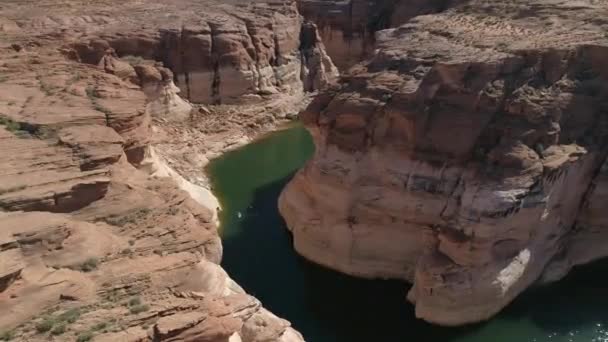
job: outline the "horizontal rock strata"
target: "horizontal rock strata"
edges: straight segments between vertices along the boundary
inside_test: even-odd
[[[489,319],[532,284],[562,278],[571,267],[606,256],[606,215],[600,208],[605,207],[605,183],[608,128],[608,75],[604,60],[608,52],[606,5],[592,1],[579,2],[575,10],[569,2],[539,1],[470,1],[441,13],[416,17],[403,26],[378,32],[377,51],[369,60],[352,68],[339,84],[324,92],[300,115],[317,144],[314,158],[302,168],[281,195],[279,207],[294,237],[295,249],[306,258],[345,273],[370,278],[398,278],[414,283],[407,298],[416,305],[416,316],[441,325],[457,325]]]
[[[375,33],[380,30],[398,26],[406,22],[417,15],[440,12],[458,4],[462,0],[443,0],[439,1],[419,0],[398,0],[394,1],[378,0],[369,1],[357,0],[340,1],[326,0],[298,0],[298,7],[303,16],[318,25],[320,33],[328,54],[339,68],[345,71],[352,66],[371,56],[375,48]]]
[[[298,94],[321,87],[337,75],[337,71],[326,54],[320,40],[302,44],[301,36],[308,27],[303,27],[303,21],[292,1],[228,3],[211,2],[198,4],[186,3],[177,3],[171,6],[172,17],[164,17],[165,6],[145,9],[146,17],[139,20],[120,16],[98,25],[97,31],[85,30],[70,37],[75,41],[66,52],[69,56],[87,63],[98,64],[110,49],[133,64],[141,63],[142,58],[161,62],[175,73],[173,78],[183,97],[194,103],[217,104],[258,102],[265,97],[280,94]],[[125,14],[140,10],[142,4],[132,2],[124,4]]]
[[[298,342],[304,338],[285,321],[266,310],[258,300],[244,292],[219,265],[223,251],[217,231],[217,202],[207,189],[185,180],[156,154],[153,144],[160,129],[151,122],[183,122],[203,113],[178,93],[193,101],[225,102],[274,93],[317,89],[332,77],[335,69],[323,51],[314,25],[303,25],[292,3],[219,4],[196,1],[146,1],[57,2],[53,1],[11,2],[0,6],[0,134],[0,290],[0,333],[17,341],[119,341]],[[216,44],[206,56],[200,51],[209,42]],[[202,80],[211,72],[210,84]]]

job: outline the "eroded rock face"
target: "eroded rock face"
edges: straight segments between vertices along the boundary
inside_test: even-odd
[[[279,208],[294,236],[295,249],[306,258],[342,272],[362,277],[404,279],[414,284],[407,297],[416,307],[416,316],[438,324],[457,325],[489,319],[532,283],[562,278],[572,266],[606,256],[606,215],[600,209],[605,198],[605,162],[608,151],[608,75],[604,60],[608,55],[604,20],[581,28],[579,22],[608,15],[608,7],[588,0],[575,12],[567,4],[539,1],[471,2],[439,14],[416,17],[408,24],[378,33],[378,50],[371,59],[351,69],[341,82],[321,95],[300,115],[317,144],[315,155],[287,186],[280,198]]]
[[[303,338],[288,322],[273,315],[231,279],[219,265],[223,250],[217,230],[217,200],[203,187],[187,181],[155,153],[154,143],[158,141],[159,123],[171,124],[190,119],[193,105],[180,97],[173,72],[158,63],[160,32],[176,19],[165,14],[207,7],[218,13],[234,20],[240,11],[253,18],[258,16],[237,7],[183,0],[174,6],[151,0],[88,4],[80,2],[39,1],[34,8],[18,2],[3,4],[0,14],[0,102],[0,252],[0,332],[14,336],[14,341],[74,341],[82,337],[102,341],[302,342]],[[301,19],[289,4],[277,4],[276,16],[268,9],[266,22],[282,22],[281,35],[296,32],[294,46],[278,52],[299,62]],[[240,53],[240,33],[224,42],[225,54]],[[306,50],[313,63],[329,67],[313,57],[324,52],[316,40]],[[226,70],[240,85],[244,64]],[[312,71],[309,84],[316,87],[329,80]],[[185,15],[181,20],[199,24],[202,17]],[[43,329],[50,316],[54,326]],[[143,58],[134,60],[124,50]],[[304,79],[298,79],[299,88],[303,89]],[[223,55],[227,66],[233,60]],[[175,128],[170,132],[178,136],[181,132]],[[295,76],[300,77],[300,63]],[[212,17],[222,23],[221,16]]]
[[[72,46],[73,50],[67,53],[72,57],[91,64],[99,64],[109,50],[122,57],[127,56],[133,63],[142,58],[160,61],[173,71],[175,84],[181,89],[181,95],[192,102],[209,104],[246,103],[259,101],[264,97],[276,94],[300,94],[304,90],[318,89],[337,76],[337,71],[324,51],[320,40],[304,46],[300,43],[302,31],[306,29],[293,1],[244,3],[229,5],[213,2],[197,4],[187,3],[171,4],[172,19],[168,20],[159,13],[145,22],[130,23],[131,18],[124,18],[118,30],[113,23],[100,25],[103,29],[102,33],[83,32]],[[160,7],[148,9],[152,13],[169,9],[156,3]],[[126,3],[127,13],[139,5]]]
[[[395,1],[379,0],[368,1],[360,0],[339,1],[325,0],[298,0],[298,8],[304,17],[316,23],[320,29],[320,35],[326,47],[326,51],[333,61],[341,70],[345,71],[352,66],[371,56],[375,48],[375,33],[380,30],[401,25],[417,15],[440,12],[459,3],[463,0],[441,0],[437,1],[421,0],[399,0]]]

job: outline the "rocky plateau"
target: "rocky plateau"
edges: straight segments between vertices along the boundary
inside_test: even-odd
[[[304,339],[288,322],[272,314],[237,284],[221,269],[222,246],[218,234],[217,203],[202,173],[207,160],[280,124],[307,102],[307,93],[319,89],[336,77],[338,72],[325,52],[314,24],[304,22],[293,1],[245,2],[231,1],[79,1],[9,1],[0,4],[0,249],[0,339],[19,341],[126,341],[295,342]]]
[[[608,63],[608,4],[598,0],[417,0],[413,1],[239,0],[7,0],[0,2],[0,313],[0,339],[19,341],[96,341],[299,342],[305,339],[287,321],[274,315],[230,278],[220,266],[222,246],[218,233],[218,204],[202,171],[210,159],[241,145],[298,115],[316,142],[315,156],[295,176],[279,198],[279,208],[293,235],[296,252],[316,263],[357,277],[402,279],[413,284],[407,295],[419,318],[442,325],[460,325],[489,319],[530,286],[559,280],[575,266],[608,256]]]
[[[464,2],[463,0],[382,0],[367,1],[361,0],[339,1],[322,0],[299,0],[298,5],[299,11],[306,18],[316,23],[319,28],[319,33],[324,43],[327,53],[341,70],[345,71],[362,60],[370,57],[376,48],[376,32],[385,29],[398,26],[419,15],[440,12],[459,3]]]
[[[474,0],[454,2],[422,1],[406,2],[440,5],[438,12],[421,5],[425,14],[413,17],[402,14],[391,20],[408,19],[400,25],[376,32],[373,53],[344,73],[340,81],[321,92],[300,116],[316,143],[315,157],[301,169],[280,196],[280,210],[294,236],[294,246],[299,253],[314,262],[345,273],[366,278],[392,278],[405,280],[413,284],[406,298],[415,305],[417,316],[430,322],[451,326],[488,320],[530,286],[559,280],[575,266],[608,256],[607,174],[608,136],[608,10],[607,2],[590,0],[574,1],[545,0],[523,1]],[[331,28],[366,24],[360,20],[357,1],[351,1],[352,9],[345,18],[338,9],[319,14]],[[303,14],[314,17],[314,2],[303,1]],[[343,3],[320,1],[331,9]],[[342,61],[349,65],[359,61]]]

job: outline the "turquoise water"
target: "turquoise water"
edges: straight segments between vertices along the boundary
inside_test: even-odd
[[[281,190],[301,165],[312,155],[314,147],[307,132],[302,127],[295,127],[277,132],[213,161],[208,170],[223,208],[221,215],[224,250],[223,265],[230,275],[250,293],[260,299],[268,309],[291,322],[309,342],[569,342],[608,342],[608,263],[603,262],[579,269],[558,284],[528,291],[499,315],[487,323],[463,328],[440,328],[415,319],[412,305],[406,304],[405,295],[409,285],[395,281],[370,281],[345,276],[309,263],[295,254],[291,246],[291,238],[277,209],[277,200]]]

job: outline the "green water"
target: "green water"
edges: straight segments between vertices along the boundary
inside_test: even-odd
[[[295,172],[313,153],[313,145],[307,132],[302,127],[293,127],[273,134],[213,161],[209,169],[215,192],[222,202],[223,210],[221,214],[224,254],[223,265],[235,280],[264,303],[267,308],[293,323],[309,342],[545,342],[603,342],[608,340],[608,263],[600,263],[579,269],[558,284],[528,291],[490,322],[470,327],[454,329],[432,326],[414,318],[413,307],[405,302],[406,284],[394,281],[370,281],[344,276],[309,263],[296,255],[291,246],[291,239],[277,210],[277,200],[281,190]]]

